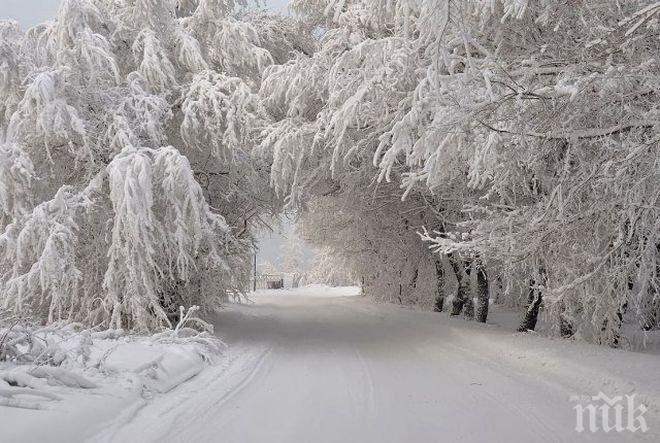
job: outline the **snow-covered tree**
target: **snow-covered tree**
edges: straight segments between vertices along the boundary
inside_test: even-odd
[[[304,278],[305,284],[324,284],[337,287],[354,285],[359,282],[351,274],[350,266],[347,259],[341,256],[341,254],[332,250],[329,246],[325,246],[315,255],[310,265],[309,271],[305,274]]]
[[[302,270],[304,255],[303,245],[301,240],[295,233],[291,233],[287,238],[281,249],[282,265],[282,271],[290,273],[300,273]]]
[[[168,326],[179,304],[199,304],[210,310],[221,294],[244,289],[249,273],[253,226],[285,205],[301,212],[301,235],[348,266],[367,292],[381,299],[422,305],[486,322],[491,283],[502,288],[497,299],[521,309],[521,330],[533,329],[540,312],[555,333],[619,346],[624,321],[645,329],[660,327],[659,100],[660,5],[654,0],[619,2],[584,1],[567,8],[549,0],[390,0],[293,0],[295,18],[244,10],[245,4],[215,0],[155,1],[141,0],[63,0],[57,18],[23,33],[14,22],[0,24],[0,261],[1,306],[34,314],[43,321],[67,318],[98,324],[146,329]]]
[[[376,183],[380,170],[372,163],[379,146],[379,137],[395,123],[400,104],[414,89],[419,56],[412,41],[404,36],[394,36],[386,23],[392,16],[378,5],[379,17],[375,20],[362,20],[372,12],[354,2],[341,7],[330,3],[296,2],[293,6],[321,36],[318,49],[311,55],[301,55],[285,64],[271,66],[266,70],[261,88],[261,96],[265,107],[275,120],[265,131],[265,136],[257,151],[271,163],[271,183],[278,194],[285,196],[289,205],[300,207],[307,238],[316,246],[329,248],[343,261],[350,255],[351,266],[360,276],[367,293],[373,293],[376,297],[403,303],[421,303],[430,307],[445,296],[445,260],[432,256],[417,234],[425,226],[440,227],[433,196],[420,186],[409,192],[406,202],[400,201],[404,193],[397,184]],[[407,171],[401,168],[391,171],[390,176],[398,178]]]
[[[412,171],[403,183],[410,188],[420,181],[435,190],[449,185],[456,170],[467,178],[472,197],[464,202],[465,221],[453,228],[454,235],[431,236],[439,252],[484,256],[499,263],[507,279],[529,280],[532,275],[544,274],[535,284],[552,328],[560,335],[577,335],[616,346],[622,321],[642,322],[640,306],[653,305],[658,295],[644,283],[657,280],[653,257],[657,248],[657,186],[658,142],[658,66],[652,54],[660,48],[657,36],[658,5],[652,2],[630,2],[622,5],[587,1],[570,10],[546,1],[513,2],[502,1],[487,9],[476,2],[459,9],[455,3],[444,13],[442,33],[421,34],[417,40],[426,51],[425,72],[409,102],[400,107],[402,118],[382,139],[377,159],[385,176],[401,159]],[[535,42],[543,42],[539,52]]]
[[[254,19],[272,29],[260,34],[241,11],[243,4],[213,0],[166,1],[126,0],[62,0],[56,19],[22,32],[14,22],[0,24],[0,214],[0,306],[45,322],[63,319],[110,327],[149,330],[172,326],[181,305],[213,309],[229,293],[244,291],[249,277],[253,227],[259,224],[260,215],[278,210],[281,201],[270,191],[268,164],[249,155],[267,121],[257,95],[262,73],[274,60],[269,51],[286,41],[293,52],[275,55],[281,63],[305,45],[295,40],[298,32],[276,32],[282,19],[264,14]]]
[[[267,69],[260,89],[265,108],[277,119],[268,127],[259,151],[272,163],[271,183],[292,204],[322,211],[317,223],[325,223],[343,206],[350,218],[378,199],[377,188],[387,181],[401,187],[404,199],[423,202],[423,222],[431,247],[451,264],[459,283],[453,307],[459,312],[472,298],[463,280],[475,271],[481,308],[486,307],[488,279],[501,281],[507,303],[520,305],[527,315],[542,309],[554,333],[618,345],[622,321],[629,321],[647,329],[658,325],[658,99],[658,29],[660,6],[654,1],[609,2],[585,1],[568,8],[547,0],[446,1],[360,0],[346,2],[298,0],[291,7],[315,28],[320,40],[318,51]],[[397,204],[378,205],[378,217],[358,219],[362,227],[372,223],[380,233],[373,238],[389,239],[397,231],[379,222],[396,219],[401,212]],[[410,245],[404,256],[414,255],[417,247]],[[367,253],[357,260],[372,264]],[[347,180],[357,178],[358,186],[348,186]],[[368,170],[372,161],[378,170]]]

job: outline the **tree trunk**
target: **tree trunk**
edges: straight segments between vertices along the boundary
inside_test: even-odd
[[[621,337],[621,328],[623,324],[623,319],[629,303],[625,302],[618,307],[614,321],[614,326],[612,329],[609,345],[612,347],[616,348],[620,347]],[[607,330],[606,329],[608,325],[606,320],[603,330]]]
[[[495,289],[496,293],[495,295],[494,293],[494,302],[495,304],[499,304],[503,303],[504,295],[504,285],[501,274],[500,276],[499,274],[496,279]]]
[[[561,337],[565,338],[569,338],[573,336],[574,335],[574,331],[572,323],[562,315],[560,318],[560,333]]]
[[[489,290],[487,273],[483,265],[480,262],[477,272],[477,297],[476,320],[482,323],[486,323],[489,309]]]
[[[469,278],[469,267],[463,262],[456,259],[453,255],[448,255],[450,263],[458,281],[458,287],[456,297],[453,299],[452,304],[451,316],[459,316],[464,309],[467,311],[467,315],[470,315],[470,307],[466,307],[467,302],[471,303],[469,289],[470,289]],[[473,305],[472,307],[472,316],[473,314]]]
[[[442,312],[444,308],[445,295],[444,292],[444,269],[442,261],[440,258],[436,258],[434,261],[436,276],[436,296],[434,306],[434,312]]]
[[[419,268],[415,268],[413,275],[411,279],[410,288],[412,289],[416,288],[417,283],[419,274]]]
[[[655,274],[647,286],[647,293],[645,306],[643,306],[643,311],[641,323],[642,329],[645,331],[649,331],[657,329],[660,327],[660,295],[658,294],[660,287],[660,244],[656,244],[656,265]]]
[[[535,288],[535,280],[532,278],[529,285],[530,287],[528,295],[528,303],[527,308],[524,314],[519,327],[517,331],[521,332],[534,331],[537,323],[540,307],[542,303],[542,293]]]
[[[526,332],[535,330],[541,305],[543,301],[542,291],[537,288],[537,284],[545,285],[547,279],[544,267],[539,267],[537,275],[532,277],[529,284],[528,305],[518,330],[520,332]]]
[[[566,314],[566,306],[564,302],[560,302],[559,307],[559,313],[560,311],[559,320],[559,330],[561,338],[569,338],[573,336],[575,332],[572,318]]]
[[[660,297],[650,303],[643,315],[641,323],[642,330],[647,331],[651,331],[660,328]]]
[[[464,319],[469,320],[473,320],[475,316],[475,308],[471,278],[472,265],[468,262],[464,262],[464,275],[463,273],[465,288],[464,293],[465,291],[463,314]]]
[[[621,329],[623,325],[624,316],[628,308],[628,301],[623,301],[618,307],[614,317],[605,319],[601,331],[608,341],[605,343],[612,347],[616,348],[620,347],[621,335]],[[634,289],[634,281],[632,278],[628,278],[627,283],[627,288],[628,294],[632,294]]]

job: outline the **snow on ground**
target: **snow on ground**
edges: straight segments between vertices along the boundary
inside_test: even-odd
[[[506,315],[494,310],[491,324],[481,325],[440,314],[374,303],[364,297],[338,296],[341,290],[331,291],[331,297],[307,288],[299,291],[262,291],[250,297],[254,303],[230,306],[215,318],[216,332],[228,345],[222,364],[208,367],[193,378],[167,392],[144,399],[132,388],[133,395],[117,395],[121,388],[104,385],[98,390],[75,391],[84,407],[58,413],[70,421],[49,429],[42,426],[55,422],[33,415],[21,434],[13,430],[10,441],[56,441],[145,442],[328,442],[547,441],[660,441],[660,358],[653,355],[622,351],[580,343],[509,332]],[[609,396],[632,394],[649,409],[644,415],[650,429],[645,433],[576,433],[575,398],[595,395],[602,391]],[[29,416],[6,416],[4,412],[21,413],[2,407],[0,430]],[[77,427],[71,428],[71,416],[79,414]],[[93,422],[103,416],[106,422]],[[44,411],[26,411],[35,415]]]
[[[322,297],[337,297],[356,296],[360,294],[361,290],[359,286],[336,287],[332,287],[322,284],[313,284],[296,288],[286,288],[273,290],[271,289],[264,289],[255,291],[250,294],[250,297],[273,296],[286,296],[309,297],[319,296]]]
[[[29,340],[47,344],[33,362],[0,362],[0,442],[69,442],[82,441],[98,434],[102,429],[109,428],[129,419],[137,410],[195,376],[212,363],[220,361],[224,344],[215,337],[185,328],[149,336],[126,335],[121,331],[105,331],[79,330],[70,326],[56,326],[44,328],[25,327],[21,330],[14,327],[11,331],[15,339],[25,335]],[[19,350],[29,356],[27,347],[19,344]],[[40,355],[55,355],[45,363]]]

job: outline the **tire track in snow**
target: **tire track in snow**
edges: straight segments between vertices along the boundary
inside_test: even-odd
[[[373,415],[376,409],[375,394],[375,388],[372,375],[370,370],[362,354],[359,349],[355,349],[355,352],[358,358],[361,368],[361,372],[364,379],[363,384],[365,387],[366,395],[366,399],[365,403],[367,407],[365,416]]]
[[[102,428],[100,432],[85,440],[86,443],[109,443],[113,441],[118,433],[126,426],[134,420],[141,410],[145,408],[149,403],[144,400],[140,400],[126,410],[122,411],[118,418],[117,418]]]
[[[197,397],[190,400],[195,400],[192,413],[185,419],[186,427],[193,428],[192,423],[199,422],[204,423],[206,418],[220,407],[230,401],[248,387],[251,383],[261,371],[266,361],[273,351],[270,347],[263,350],[256,359],[253,365],[241,369],[240,373],[247,371],[246,375],[235,382],[231,386],[226,392],[219,397],[214,397],[206,395],[201,397],[202,399],[211,398],[211,403],[207,402],[200,407]],[[170,437],[179,437],[182,433],[186,433],[186,430],[176,425],[182,418],[178,418],[173,424],[174,432],[168,433]],[[208,395],[209,389],[204,389],[203,392]],[[222,382],[226,383],[226,377],[222,377]],[[188,434],[186,440],[190,440]]]
[[[272,353],[272,348],[268,347],[259,356],[255,364],[244,378],[240,380],[238,384],[213,402],[211,405],[212,407],[219,406],[230,400],[247,387],[252,380],[253,380],[263,367],[266,360]]]
[[[202,422],[217,407],[229,401],[247,387],[260,371],[271,352],[272,348],[265,348],[254,358],[246,359],[239,357],[232,360],[215,371],[211,368],[208,372],[176,388],[167,395],[154,397],[151,401],[142,400],[128,410],[98,433],[87,440],[89,443],[94,442],[157,441],[170,441],[179,437],[196,422]],[[227,390],[219,397],[210,394],[223,389]],[[236,363],[242,363],[237,368]]]
[[[450,349],[454,355],[461,355],[463,359],[479,367],[485,368],[511,380],[515,380],[519,384],[524,382],[532,389],[540,394],[542,392],[555,395],[564,390],[562,386],[557,384],[552,384],[547,380],[533,376],[528,373],[512,371],[511,367],[502,366],[502,363],[494,360],[473,350],[466,347],[460,343],[446,343],[445,346]],[[510,411],[512,415],[525,418],[526,426],[530,426],[538,430],[538,438],[543,441],[553,442],[566,441],[556,430],[555,428],[547,423],[547,417],[537,414],[533,407],[523,406],[513,401],[503,402],[499,395],[491,391],[490,385],[480,383],[473,389],[479,389],[479,393],[499,408]],[[572,405],[568,402],[569,396],[566,390],[566,406],[572,411]],[[480,379],[478,374],[472,378]],[[585,436],[585,440],[590,440],[589,436]],[[513,372],[516,377],[511,377]],[[539,392],[539,388],[545,389]]]
[[[226,370],[200,374],[171,395],[159,399],[160,406],[149,404],[121,435],[117,433],[112,441],[158,441],[169,442],[222,441],[248,443],[396,442],[477,441],[577,441],[610,441],[611,435],[577,435],[572,428],[574,424],[573,406],[565,396],[575,379],[546,379],[544,372],[533,366],[528,370],[496,349],[485,352],[483,348],[498,343],[498,334],[479,344],[480,333],[450,319],[387,305],[368,305],[360,299],[315,299],[271,297],[249,307],[237,306],[234,312],[225,312],[221,323],[236,345]]]

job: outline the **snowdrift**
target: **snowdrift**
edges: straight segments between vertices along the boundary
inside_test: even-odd
[[[80,329],[77,325],[59,323],[44,328],[16,322],[0,329],[0,355],[5,357],[4,361],[0,359],[0,396],[2,441],[24,441],[28,435],[31,441],[76,441],[92,436],[101,428],[115,424],[131,417],[153,397],[168,392],[201,372],[205,367],[223,360],[225,345],[208,331],[200,332],[184,326],[194,318],[187,314],[175,329],[148,336],[130,335],[121,330],[106,330]]]

